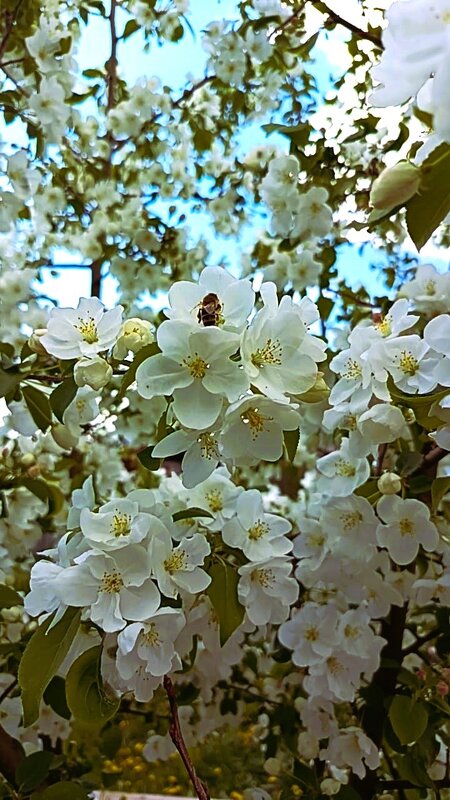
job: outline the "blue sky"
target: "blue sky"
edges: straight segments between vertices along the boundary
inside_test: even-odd
[[[146,54],[143,49],[144,41],[140,31],[119,46],[118,57],[121,76],[131,85],[142,77],[156,76],[175,91],[182,91],[188,74],[193,75],[194,80],[202,77],[205,71],[208,55],[201,45],[201,31],[210,22],[221,18],[238,19],[236,0],[192,0],[189,19],[195,34],[186,28],[184,38],[178,43],[165,43],[163,47],[152,46]],[[232,269],[239,263],[242,244],[250,246],[255,234],[264,222],[258,215],[238,242],[232,238],[218,237],[204,215],[190,216],[189,223],[194,239],[201,234],[206,235],[212,254],[212,260],[225,260]],[[99,17],[92,20],[82,36],[77,55],[81,68],[102,66],[109,56],[110,42],[108,21]],[[338,258],[339,273],[356,288],[361,281],[373,292],[381,292],[380,280],[367,268],[370,259],[378,260],[376,251],[359,255],[356,247],[347,247]],[[66,270],[57,279],[46,275],[44,286],[47,295],[57,297],[61,304],[74,304],[74,291],[81,296],[89,292],[90,281],[89,270]],[[247,125],[240,135],[240,146],[245,152],[260,144],[267,143],[268,139],[260,124]],[[321,49],[314,67],[314,72],[319,89],[324,92],[332,86],[331,68]],[[113,278],[105,277],[103,287],[103,298],[109,305],[115,300],[115,284]],[[55,253],[55,263],[79,263],[79,255],[62,251]],[[288,140],[284,137],[272,135],[271,140],[282,148],[288,149]],[[118,27],[123,26],[129,17],[119,10]],[[86,112],[93,112],[94,106]]]
[[[191,0],[191,9],[188,16],[195,35],[186,26],[184,38],[176,43],[165,43],[161,48],[152,43],[148,53],[144,52],[144,40],[140,31],[133,35],[124,43],[119,43],[118,55],[120,74],[131,85],[143,77],[156,76],[177,93],[182,91],[188,74],[199,80],[204,74],[208,55],[201,46],[201,31],[211,21],[223,18],[238,19],[236,0]],[[256,233],[265,221],[257,215],[239,240],[216,236],[207,215],[190,215],[189,223],[194,239],[201,234],[206,237],[212,254],[212,261],[225,260],[234,271],[239,263],[242,245],[250,247]],[[361,254],[356,246],[350,245],[340,249],[337,265],[340,274],[354,289],[363,283],[372,294],[383,293],[383,287],[377,274],[369,270],[369,263],[384,260],[383,253],[368,245]],[[90,273],[88,269],[66,269],[53,278],[48,270],[44,270],[43,293],[58,300],[61,305],[76,305],[78,298],[90,294]],[[102,67],[110,54],[110,36],[108,19],[91,18],[88,28],[84,28],[77,54],[81,69]],[[333,86],[333,68],[325,54],[327,47],[317,50],[317,58],[313,70],[319,89],[324,93]],[[244,152],[267,142],[268,138],[261,126],[265,122],[261,119],[261,124],[252,124],[245,127],[240,135],[240,146]],[[114,304],[116,295],[114,278],[106,277],[103,284],[103,299],[109,305]],[[77,253],[60,250],[54,252],[54,263],[80,263],[80,257]],[[271,139],[287,151],[289,142],[286,138],[272,134]],[[122,27],[130,17],[118,9],[118,29]],[[94,113],[96,103],[83,104],[82,113]],[[10,128],[11,141],[17,134]],[[346,35],[338,29],[334,35]]]

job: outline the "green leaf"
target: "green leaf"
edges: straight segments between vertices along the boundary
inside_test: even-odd
[[[32,417],[37,426],[45,433],[50,426],[52,421],[52,413],[50,403],[48,398],[45,394],[34,387],[30,386],[24,386],[22,389],[23,398]]]
[[[134,382],[136,373],[138,366],[148,358],[160,352],[160,350],[156,342],[153,342],[140,349],[131,363],[122,381],[122,383],[116,399],[121,401],[130,385]]]
[[[14,392],[24,375],[18,371],[17,367],[14,367],[8,370],[0,368],[0,397],[6,396],[12,392]]]
[[[53,753],[46,751],[40,751],[31,754],[22,760],[17,768],[15,777],[21,793],[26,793],[36,788],[44,781],[48,774],[51,763],[54,757]]]
[[[283,431],[284,443],[286,449],[287,455],[291,463],[292,463],[296,455],[300,438],[300,432],[299,428],[295,429],[296,430]]]
[[[9,608],[20,605],[23,605],[23,599],[20,594],[10,587],[4,584],[0,584],[0,608]]]
[[[102,647],[98,645],[88,650],[78,657],[69,670],[66,680],[66,691],[67,703],[76,720],[87,723],[101,723],[105,722],[115,715],[119,707],[120,701],[116,696],[107,692],[102,684],[100,670],[100,662]]]
[[[443,498],[450,490],[450,476],[444,476],[435,479],[432,484],[431,490],[432,500],[432,509],[434,513],[437,509],[440,502]]]
[[[64,55],[69,53],[72,45],[72,37],[68,36],[61,39],[60,38],[59,47],[59,53],[60,55]]]
[[[140,29],[140,27],[136,19],[130,19],[126,24],[122,36],[123,41]],[[86,72],[83,73],[86,74]]]
[[[78,388],[72,376],[63,381],[54,389],[49,398],[50,406],[58,420],[62,423],[63,421],[63,414],[75,397]]]
[[[45,690],[43,696],[45,703],[51,707],[57,714],[65,719],[69,720],[71,716],[71,713],[66,700],[65,681],[61,676],[55,675]]]
[[[68,652],[79,626],[81,611],[76,608],[67,608],[62,618],[52,628],[53,615],[37,628],[28,643],[23,654],[19,667],[18,678],[22,696],[23,718],[24,727],[27,727],[35,722],[39,715],[39,707],[43,693],[60,666]]]
[[[6,342],[0,342],[0,354],[5,355],[8,360],[12,359],[14,355],[15,351],[14,345],[11,344]]]
[[[408,780],[416,786],[422,786],[433,787],[433,782],[429,776],[421,760],[417,758],[417,754],[411,752],[396,759],[396,764],[399,774],[402,779]]]
[[[209,512],[200,508],[196,507],[192,507],[187,509],[176,512],[172,516],[173,521],[175,522],[188,519],[202,517],[206,517],[214,519],[214,516]]]
[[[450,211],[450,147],[447,143],[443,143],[433,151],[423,163],[421,168],[423,175],[422,183],[419,191],[406,205],[406,220],[408,231],[418,250],[422,248]]]
[[[418,702],[416,703],[412,697],[400,695],[396,695],[393,700],[389,708],[388,716],[393,729],[401,744],[403,745],[412,743],[420,739],[427,727],[428,721],[428,714],[424,705]]]
[[[299,147],[303,148],[308,144],[312,127],[306,123],[301,123],[297,125],[293,126],[271,123],[262,126],[262,128],[267,134],[278,133],[286,136]]]
[[[30,800],[88,800],[92,796],[90,792],[82,787],[82,786],[71,781],[63,781],[46,788],[43,792],[33,794]]]
[[[215,562],[208,571],[211,578],[211,583],[206,591],[217,615],[219,624],[220,640],[222,647],[235,630],[242,622],[244,615],[244,607],[239,603],[237,589],[239,577],[236,568],[223,562]]]
[[[321,295],[317,302],[317,306],[321,319],[326,321],[329,317],[332,310],[334,306],[334,302],[331,298]]]
[[[153,458],[152,453],[155,445],[150,445],[137,453],[137,457],[140,462],[147,470],[154,471],[160,468],[162,459]]]

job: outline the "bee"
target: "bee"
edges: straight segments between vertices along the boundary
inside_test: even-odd
[[[222,305],[218,297],[215,293],[209,293],[204,296],[198,307],[197,319],[199,323],[203,325],[204,327],[217,326],[223,321],[222,313]]]

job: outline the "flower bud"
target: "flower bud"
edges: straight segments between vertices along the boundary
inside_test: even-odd
[[[300,401],[306,403],[316,403],[321,402],[327,399],[330,393],[330,390],[323,377],[323,373],[319,371],[314,384],[309,390],[302,394],[295,396]]]
[[[366,411],[359,417],[357,425],[360,433],[372,443],[375,444],[388,443],[400,437],[407,438],[409,433],[404,417],[400,409],[387,403],[378,403]]]
[[[337,794],[341,788],[341,783],[333,778],[325,778],[320,785],[320,789],[322,793],[328,796],[332,796]]]
[[[26,453],[20,457],[20,464],[24,467],[28,468],[36,463],[36,459],[33,453]]]
[[[385,472],[379,479],[377,483],[378,490],[385,495],[392,495],[397,494],[401,490],[402,486],[402,482],[400,476],[393,472]]]
[[[39,355],[49,355],[47,351],[41,342],[41,337],[47,333],[47,328],[33,330],[32,334],[28,340],[28,345],[31,350]]]
[[[75,364],[74,371],[74,379],[77,386],[81,387],[86,385],[95,390],[99,390],[109,382],[113,373],[112,368],[101,356],[96,356],[92,358],[82,358]]]
[[[400,161],[394,166],[384,170],[373,183],[370,194],[370,203],[375,209],[382,210],[389,210],[405,203],[418,192],[421,181],[421,170],[408,161]]]
[[[57,424],[52,427],[51,432],[52,436],[54,440],[62,449],[66,450],[70,450],[76,445],[78,441],[77,437],[72,435],[69,430],[65,425]]]
[[[436,689],[438,694],[443,697],[449,694],[449,687],[447,683],[445,681],[441,680],[436,685]]]
[[[119,360],[125,358],[129,351],[136,353],[144,346],[150,343],[154,340],[153,333],[153,326],[149,321],[137,318],[131,318],[123,323],[116,343],[113,350],[113,357]]]
[[[272,757],[267,759],[264,764],[264,770],[270,775],[280,775],[282,765],[280,760],[276,758]]]

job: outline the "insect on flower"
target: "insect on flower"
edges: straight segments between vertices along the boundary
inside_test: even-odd
[[[204,296],[198,307],[197,319],[200,324],[203,324],[204,327],[217,326],[223,321],[222,310],[222,305],[218,297],[215,293],[209,293]]]

